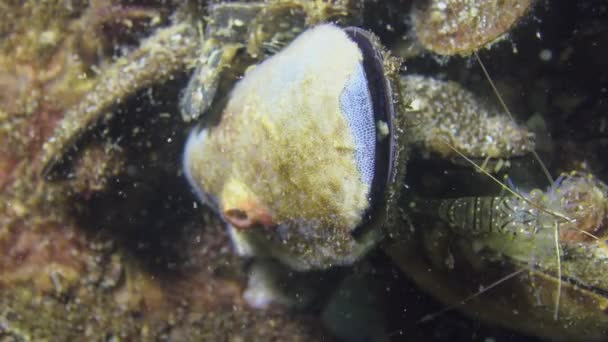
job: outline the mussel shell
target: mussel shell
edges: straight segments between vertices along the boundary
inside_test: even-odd
[[[231,236],[238,252],[244,255],[272,257],[297,270],[324,269],[332,266],[353,264],[383,237],[381,226],[387,216],[389,195],[395,176],[396,133],[394,100],[390,81],[396,69],[375,36],[359,28],[342,29],[330,23],[312,28],[280,52],[249,71],[233,90],[219,117],[202,124],[202,130],[195,129],[188,140],[184,156],[185,174],[203,201],[216,208],[229,225]]]

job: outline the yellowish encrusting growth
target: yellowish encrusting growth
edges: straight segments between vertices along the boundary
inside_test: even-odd
[[[356,43],[351,40],[344,31],[333,25],[321,25],[304,33],[289,46],[271,58],[249,71],[234,89],[218,123],[202,130],[203,140],[193,133],[186,149],[184,159],[186,172],[194,186],[207,195],[217,199],[218,208],[230,223],[243,219],[249,223],[268,226],[271,221],[272,227],[255,227],[233,231],[246,236],[255,244],[275,243],[272,248],[264,248],[267,252],[298,269],[314,267],[323,268],[336,264],[352,263],[359,255],[351,231],[362,221],[362,216],[371,204],[368,196],[371,186],[362,181],[355,157],[355,142],[341,108],[340,97],[349,79],[362,62],[362,54]],[[236,213],[241,217],[226,217]]]

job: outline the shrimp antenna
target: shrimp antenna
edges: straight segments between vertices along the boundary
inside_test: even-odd
[[[484,64],[476,51],[474,53],[476,59],[489,83],[492,88],[494,93],[499,101],[503,109],[512,121],[515,122],[513,115],[504,101],[488,72]],[[533,149],[531,152],[540,166],[543,172],[549,181],[550,184],[553,184],[554,181],[550,173],[545,165],[536,151]]]
[[[472,164],[480,172],[489,177],[497,183],[504,189],[515,196],[538,210],[549,214],[568,222],[573,222],[574,220],[569,218],[561,213],[549,210],[529,200],[509,187],[505,185],[483,168],[478,165],[446,141],[444,141],[445,144],[468,162]],[[554,320],[558,319],[559,304],[561,295],[562,278],[561,277],[561,258],[560,251],[559,228],[559,222],[556,221],[554,227],[554,239],[559,281],[556,293],[556,297],[554,309]],[[476,293],[457,304],[446,308],[438,313],[431,314],[429,319],[432,319],[446,311],[453,309],[457,305],[463,304],[468,300],[474,297],[480,293]],[[486,290],[517,274],[517,272],[509,275],[492,284]],[[420,321],[428,321],[427,316]]]
[[[451,149],[461,157],[474,166],[477,170],[490,178],[495,182],[500,185],[503,189],[510,193],[514,196],[528,204],[538,210],[553,216],[561,219],[567,222],[573,222],[573,219],[570,218],[561,213],[547,209],[528,199],[523,196],[515,191],[504,184],[489,172],[477,164],[448,142],[444,140],[443,143],[447,145]]]
[[[419,324],[428,322],[440,316],[445,313],[465,304],[469,301],[488,291],[493,288],[506,281],[522,273],[528,269],[522,268],[507,275],[499,279],[487,286],[482,288],[481,290],[452,305],[451,305],[433,313],[426,315],[420,319],[417,323]]]
[[[561,278],[562,280],[561,257],[560,253],[559,232],[559,222],[556,221],[554,227],[554,235],[555,247],[557,262],[558,281],[555,301],[554,314],[554,320],[558,320],[558,316],[560,300],[561,296],[562,283]]]
[[[555,248],[558,270],[558,279],[559,279],[555,302],[554,315],[554,319],[558,320],[559,305],[561,294],[561,258],[560,251],[559,228],[559,222],[555,222],[554,229],[554,234]],[[484,74],[504,110],[512,121],[515,122],[513,115],[504,101],[488,72],[484,64],[476,51],[475,50],[474,55]],[[533,148],[532,153],[545,175],[549,181],[549,184],[553,184],[554,181],[550,173],[538,154]],[[541,210],[566,220],[569,221],[573,221],[560,213],[547,210],[538,206],[534,206]],[[518,194],[517,196],[521,199],[525,198]],[[527,203],[531,204],[531,201],[526,200]],[[515,191],[508,190],[513,193]],[[494,176],[489,175],[494,179]],[[484,172],[488,175],[490,173]]]

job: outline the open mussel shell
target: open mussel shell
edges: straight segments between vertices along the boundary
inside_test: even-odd
[[[209,121],[191,133],[184,154],[184,168],[188,179],[203,201],[215,208],[229,224],[234,242],[239,253],[271,256],[296,269],[319,269],[353,263],[382,237],[379,229],[367,229],[377,226],[384,216],[388,185],[393,181],[395,152],[394,102],[382,48],[372,34],[357,28],[343,29],[330,24],[315,27],[303,33],[284,49],[251,70],[237,83],[219,117],[210,116]]]

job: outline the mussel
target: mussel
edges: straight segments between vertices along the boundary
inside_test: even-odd
[[[225,106],[218,115],[210,115],[188,138],[183,159],[185,174],[201,199],[219,212],[228,224],[236,249],[240,254],[272,256],[295,270],[324,269],[332,266],[352,264],[383,237],[379,225],[385,218],[390,185],[395,178],[396,136],[394,118],[395,112],[390,70],[394,70],[377,40],[373,35],[359,28],[340,28],[331,24],[323,24],[306,31],[280,52],[248,71],[233,89]]]

